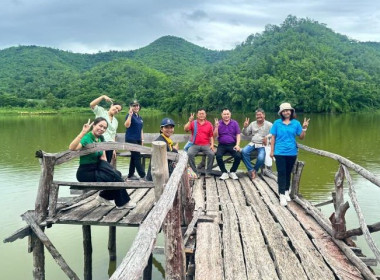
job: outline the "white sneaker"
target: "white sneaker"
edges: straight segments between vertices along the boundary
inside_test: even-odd
[[[281,194],[280,195],[280,205],[283,206],[287,206],[287,199],[286,201],[285,195]]]
[[[230,178],[234,180],[238,180],[238,177],[235,172],[230,172],[229,175]]]
[[[115,206],[115,205],[114,201],[108,200],[98,195],[96,198],[96,199],[99,203],[100,205],[111,206]]]
[[[289,191],[285,191],[285,197],[287,202],[290,202],[291,200],[289,193]]]
[[[219,179],[221,180],[225,180],[229,178],[229,177],[228,173],[226,173],[224,172],[220,177]]]
[[[136,207],[136,203],[131,201],[129,201],[129,202],[122,206],[118,206],[115,208],[120,209],[132,209]]]

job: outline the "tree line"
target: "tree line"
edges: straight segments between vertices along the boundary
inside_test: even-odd
[[[333,31],[325,25],[313,20],[288,16],[280,26],[268,25],[262,33],[252,34],[243,42],[230,51],[213,51],[195,45],[177,37],[165,36],[145,47],[137,50],[121,52],[115,51],[93,54],[77,54],[54,49],[34,46],[22,47],[14,47],[0,51],[0,103],[2,107],[12,106],[45,108],[76,107],[87,107],[90,101],[102,94],[106,94],[121,102],[128,103],[132,99],[137,97],[143,106],[155,108],[167,112],[192,111],[201,106],[211,111],[215,111],[227,105],[234,111],[247,112],[254,108],[261,107],[268,111],[276,111],[280,103],[284,101],[291,102],[299,111],[310,112],[344,112],[379,109],[380,100],[380,43],[356,41]]]

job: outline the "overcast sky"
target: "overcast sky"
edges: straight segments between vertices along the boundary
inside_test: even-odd
[[[353,0],[347,1],[325,0],[172,0],[33,0],[0,0],[0,49],[20,45],[31,45],[46,46],[76,52],[89,53],[112,50],[130,50],[145,46],[164,35],[174,35],[198,45],[215,50],[232,49],[247,38],[250,34],[262,32],[267,24],[280,25],[289,14],[302,18],[309,18],[325,24],[334,31],[360,41],[373,41],[380,42],[380,1],[372,0]]]

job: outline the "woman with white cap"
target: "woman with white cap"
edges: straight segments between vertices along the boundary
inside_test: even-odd
[[[291,174],[292,169],[298,154],[298,150],[296,140],[296,135],[302,140],[306,134],[310,119],[304,119],[302,127],[299,121],[295,119],[295,110],[290,103],[282,103],[278,112],[281,118],[275,121],[270,131],[272,135],[271,144],[271,157],[276,159],[276,165],[278,173],[278,184],[280,199],[280,203],[282,206],[286,206],[288,201],[291,201],[289,193]]]

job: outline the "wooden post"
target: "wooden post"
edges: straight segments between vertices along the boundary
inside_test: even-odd
[[[166,275],[166,279],[185,279],[185,257],[181,226],[182,222],[181,203],[181,188],[178,188],[172,209],[168,213],[164,222],[163,228],[165,233]],[[155,187],[156,201],[159,199],[163,191],[165,185],[169,177],[168,165],[167,158],[166,143],[159,141],[152,142],[153,149],[152,154],[152,176]]]
[[[329,218],[331,222],[333,231],[333,236],[338,239],[343,239],[346,231],[346,227],[345,214],[349,207],[348,202],[344,203],[344,194],[343,190],[344,174],[344,170],[341,164],[335,176],[335,197],[333,197],[334,203],[335,212]]]
[[[174,201],[173,207],[168,213],[165,220],[166,224],[164,227],[165,235],[165,248],[166,260],[165,279],[170,280],[185,280],[186,272],[186,260],[183,240],[181,226],[182,222],[181,203],[181,197],[180,199],[181,191],[179,187],[176,197]]]
[[[298,197],[299,191],[300,181],[303,169],[305,163],[297,160],[293,168],[293,173],[292,184],[290,194],[290,196],[293,200],[297,195]]]
[[[89,225],[83,225],[82,227],[83,239],[84,259],[84,279],[87,280],[91,280],[92,278],[92,249],[91,230],[91,226]]]
[[[153,254],[150,254],[150,256],[148,260],[148,262],[144,270],[143,275],[143,280],[152,280],[152,270],[153,258]]]
[[[191,189],[187,171],[186,168],[182,176],[181,181],[180,187],[181,189],[181,196],[182,200],[183,214],[184,223],[187,227],[191,221],[193,217],[194,205],[194,201],[192,197]]]
[[[116,227],[114,226],[110,226],[109,228],[108,251],[109,249],[109,260],[111,261],[115,261],[116,259]]]
[[[40,157],[41,173],[36,201],[35,204],[35,215],[36,223],[39,224],[46,219],[48,213],[48,209],[50,189],[53,180],[54,168],[56,160],[54,156],[50,156],[41,151],[36,152],[36,156]],[[44,245],[39,239],[35,237],[35,233],[32,233],[32,239],[31,250],[33,250],[33,266],[34,264],[33,276],[35,280],[40,279],[42,280],[45,279],[45,266]],[[41,228],[42,232],[45,228]]]
[[[155,200],[158,201],[163,191],[165,185],[169,177],[169,172],[168,167],[167,156],[166,143],[162,141],[152,141],[152,157],[151,162],[153,182],[155,187]]]

